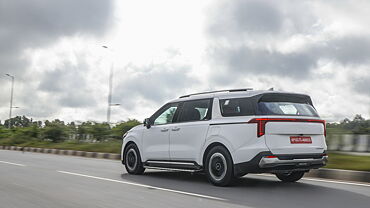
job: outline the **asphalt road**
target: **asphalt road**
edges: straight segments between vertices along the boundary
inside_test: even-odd
[[[230,207],[282,208],[291,207],[320,207],[351,208],[370,207],[370,184],[353,183],[307,178],[291,184],[279,182],[275,177],[268,175],[248,175],[239,180],[234,187],[214,187],[207,182],[204,175],[178,172],[152,171],[147,171],[141,176],[128,175],[119,161],[35,153],[0,150],[0,208],[80,208],[87,207],[91,208],[100,207],[148,207],[152,208],[177,207],[205,208]]]

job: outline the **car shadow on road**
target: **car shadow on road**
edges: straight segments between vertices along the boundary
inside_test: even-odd
[[[295,183],[284,183],[279,181],[273,177],[249,176],[238,179],[232,186],[226,187],[217,187],[210,184],[204,174],[198,173],[158,171],[148,171],[141,175],[136,175],[122,174],[121,178],[128,181],[153,186],[216,197],[224,199],[231,203],[241,205],[256,207],[269,207],[274,208],[297,207],[337,207],[367,207],[370,202],[369,197],[349,191],[322,186],[299,182]]]

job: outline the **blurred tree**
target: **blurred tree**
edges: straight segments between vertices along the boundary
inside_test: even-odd
[[[112,137],[117,139],[121,139],[124,133],[125,133],[131,129],[132,128],[140,124],[141,124],[138,120],[134,119],[129,119],[128,121],[122,122],[118,124],[114,127],[112,129]]]
[[[12,129],[12,133],[11,138],[16,139],[27,141],[34,139],[36,139],[40,138],[40,133],[41,129],[36,125],[30,125],[32,126],[24,127],[17,127]]]
[[[360,115],[360,114],[356,114],[353,120],[353,122],[362,122],[366,120]]]
[[[10,119],[5,120],[4,124],[5,126],[9,126],[9,122],[10,122],[10,126],[13,127],[27,127],[31,125],[32,121],[33,120],[29,119],[25,116],[17,116],[15,117],[14,117]]]
[[[9,129],[4,126],[1,125],[0,128],[0,139],[6,138],[10,138],[12,134],[12,133]]]
[[[86,122],[81,123],[83,124],[78,125],[77,130],[77,140],[85,140],[87,139],[87,135],[90,134],[91,134],[92,130],[92,124],[93,126],[92,122],[88,121]]]
[[[353,118],[352,122],[350,119],[346,118],[339,123],[329,123],[327,124],[327,128],[338,129],[343,129],[350,132],[357,134],[370,134],[370,120],[367,120],[360,115],[358,114]]]
[[[37,126],[39,128],[43,127],[42,126],[42,121],[32,121],[32,125]]]
[[[70,140],[71,139],[78,139],[77,136],[77,128],[74,122],[70,122],[72,123],[68,123],[67,126]]]
[[[45,121],[45,127],[43,128],[42,137],[43,139],[50,140],[54,142],[61,142],[67,139],[68,137],[68,129],[64,124],[64,122],[59,120],[60,119],[55,119],[53,122]]]
[[[96,139],[98,141],[102,141],[109,138],[111,131],[110,127],[108,123],[93,123],[93,125],[91,127],[91,133],[94,139]]]

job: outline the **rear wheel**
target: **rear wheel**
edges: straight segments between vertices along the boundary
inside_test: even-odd
[[[141,161],[141,159],[139,151],[136,145],[134,144],[130,144],[126,149],[124,157],[125,167],[128,173],[137,175],[142,174],[145,170]]]
[[[216,146],[211,149],[207,154],[204,166],[205,168],[205,172],[209,181],[213,184],[217,186],[226,186],[230,184],[234,178],[233,173],[233,164],[231,156],[227,149],[221,146]]]
[[[303,177],[305,172],[301,171],[295,171],[297,172],[283,173],[277,173],[275,174],[281,181],[286,182],[295,182],[299,180]]]

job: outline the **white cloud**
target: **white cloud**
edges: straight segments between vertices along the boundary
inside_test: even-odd
[[[370,32],[367,21],[370,17],[366,9],[370,7],[369,1],[360,1],[354,4],[350,1],[282,1],[278,3],[271,1],[175,1],[171,0],[151,1],[147,0],[110,2],[104,1],[89,2],[87,7],[85,1],[79,0],[72,10],[69,0],[62,4],[48,3],[45,8],[35,3],[29,7],[29,13],[23,11],[24,7],[8,1],[0,12],[0,72],[16,74],[15,104],[21,109],[15,109],[14,114],[30,116],[36,119],[91,120],[105,121],[106,113],[109,69],[114,62],[114,81],[113,102],[122,104],[112,109],[112,120],[117,121],[132,118],[142,119],[150,115],[167,101],[183,94],[214,89],[250,87],[257,89],[266,89],[272,87],[283,90],[307,93],[311,95],[316,106],[323,118],[333,121],[359,114],[370,118],[370,74],[370,60],[367,55],[370,51]],[[0,93],[0,120],[6,120],[8,111],[10,81],[3,76],[0,80],[3,87]],[[103,49],[101,45],[108,45],[110,50]],[[14,14],[22,14],[13,21]]]

